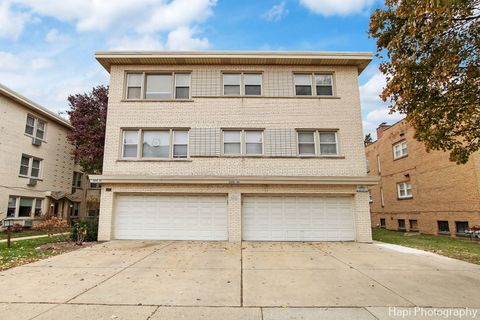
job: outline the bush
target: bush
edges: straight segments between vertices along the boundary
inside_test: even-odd
[[[98,222],[91,220],[84,220],[76,222],[72,227],[71,230],[71,239],[77,243],[81,244],[81,240],[88,241],[97,241],[98,233]]]
[[[34,229],[38,230],[42,230],[46,231],[49,235],[52,235],[56,233],[63,233],[67,231],[68,231],[69,225],[67,221],[54,216],[51,216],[46,218],[41,222],[34,226]]]

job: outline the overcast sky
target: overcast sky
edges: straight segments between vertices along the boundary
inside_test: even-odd
[[[94,58],[94,51],[101,50],[288,50],[313,51],[375,51],[375,42],[367,36],[370,13],[382,3],[377,0],[242,0],[54,0],[0,0],[0,82],[48,108],[58,112],[65,111],[68,107],[66,99],[69,94],[84,92],[99,84],[107,84],[108,75]],[[381,121],[394,122],[400,119],[400,115],[389,115],[387,105],[378,97],[384,84],[384,78],[378,70],[378,61],[374,60],[361,76],[360,83],[364,129],[365,133],[372,132]]]

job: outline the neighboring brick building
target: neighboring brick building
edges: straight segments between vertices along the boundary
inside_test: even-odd
[[[92,190],[85,175],[77,176],[81,180],[75,184],[74,177],[74,170],[79,171],[79,167],[75,165],[72,153],[73,146],[67,141],[67,134],[72,128],[69,122],[56,114],[0,84],[0,111],[2,122],[0,129],[0,220],[10,219],[22,225],[31,226],[42,219],[46,214],[56,215],[65,219],[93,216],[93,209],[98,214],[99,189]]]
[[[374,184],[376,179],[366,175],[358,83],[358,75],[371,61],[371,54],[357,53],[234,52],[98,52],[95,57],[111,74],[103,176],[92,177],[102,184],[99,240],[131,239],[258,240],[346,240],[371,241],[371,230],[366,185]]]
[[[414,130],[403,120],[391,126],[382,123],[377,129],[378,140],[367,146],[366,151],[370,176],[380,176],[380,184],[371,187],[371,207],[372,226],[379,226],[394,230],[417,231],[430,234],[464,235],[465,231],[475,226],[480,226],[480,159],[479,154],[474,154],[466,165],[459,165],[449,160],[449,154],[441,151],[435,151],[427,152],[423,144],[414,139]]]

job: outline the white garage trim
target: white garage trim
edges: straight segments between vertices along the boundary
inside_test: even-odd
[[[242,239],[256,241],[355,241],[355,232],[353,214],[353,197],[339,196],[244,196],[242,203]]]
[[[228,240],[228,234],[227,197],[214,195],[117,195],[115,202],[114,229],[114,239],[178,240]]]

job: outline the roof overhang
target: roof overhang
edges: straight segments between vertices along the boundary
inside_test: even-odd
[[[317,177],[307,176],[143,176],[121,175],[89,175],[90,181],[95,183],[114,184],[215,184],[228,185],[251,184],[283,184],[306,185],[361,185],[368,186],[378,184],[379,178],[375,176],[321,176]]]
[[[48,109],[36,103],[20,94],[5,86],[0,83],[0,93],[14,101],[31,110],[43,116],[44,117],[54,121],[59,124],[70,129],[73,128],[69,121],[61,117],[55,113]]]
[[[372,53],[368,52],[312,52],[290,51],[99,51],[94,55],[101,65],[109,72],[112,65],[142,65],[140,64],[157,65],[300,65],[314,66],[327,65],[347,65],[356,66],[360,74],[372,60]]]

